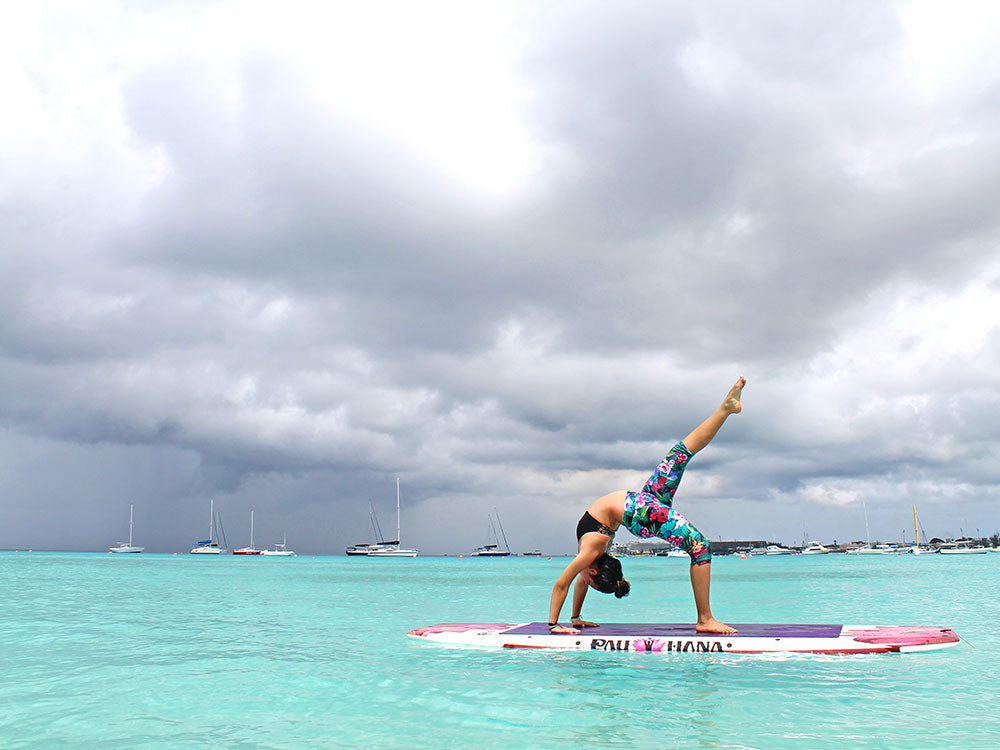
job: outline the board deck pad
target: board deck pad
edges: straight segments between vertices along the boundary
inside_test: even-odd
[[[588,634],[597,635],[599,631],[603,637],[634,637],[640,633],[645,637],[651,636],[665,638],[688,638],[701,636],[692,624],[608,623],[595,628],[582,629]],[[740,637],[795,638],[836,638],[841,635],[842,625],[776,624],[744,624],[732,626],[738,629]],[[549,635],[547,623],[531,623],[513,628],[506,633],[513,635]]]
[[[922,626],[882,626],[811,624],[733,624],[738,634],[714,634],[697,632],[692,624],[610,623],[591,628],[582,628],[580,634],[552,634],[545,623],[512,624],[508,623],[452,623],[435,625],[409,631],[408,636],[432,643],[491,648],[546,648],[550,649],[679,653],[766,653],[773,652],[849,654],[926,651],[942,649],[957,645],[961,638],[950,628]]]

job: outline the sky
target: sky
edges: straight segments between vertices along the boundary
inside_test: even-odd
[[[912,539],[912,505],[928,538],[995,533],[1000,520],[1000,5],[983,2],[503,2],[116,2],[25,2],[7,9],[0,39],[0,548],[100,550],[128,536],[129,504],[135,507],[135,542],[154,552],[183,552],[208,532],[210,500],[222,516],[230,548],[248,544],[251,509],[257,547],[282,540],[301,553],[340,554],[348,543],[371,540],[370,506],[387,538],[395,535],[398,476],[403,543],[426,554],[461,554],[489,541],[489,514],[498,513],[513,551],[575,552],[575,523],[593,499],[617,489],[638,489],[667,449],[715,409],[739,374],[748,378],[742,410],[689,465],[674,505],[711,539],[764,539],[782,542]]]

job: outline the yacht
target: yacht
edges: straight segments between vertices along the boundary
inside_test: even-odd
[[[254,512],[251,508],[250,515],[250,545],[233,551],[232,554],[237,555],[261,555],[262,551],[254,547],[253,540],[254,518]]]
[[[498,514],[495,510],[496,516],[496,525],[494,525],[492,516],[489,517],[489,531],[492,535],[495,543],[486,544],[476,548],[470,555],[478,557],[506,557],[511,554]],[[499,543],[501,535],[505,544],[502,548]],[[500,530],[500,535],[497,534],[497,526]]]
[[[989,549],[981,545],[972,546],[971,540],[960,540],[955,542],[942,544],[940,547],[940,554],[949,555],[982,554],[988,553]]]
[[[800,553],[804,555],[827,554],[833,551],[818,543],[813,542]]]
[[[120,542],[116,546],[108,548],[110,553],[140,553],[144,551],[144,547],[140,546],[133,546],[133,504],[130,504],[129,538],[128,543]]]
[[[886,555],[895,552],[888,545],[880,544],[873,547],[870,538],[870,530],[866,502],[862,499],[865,520],[866,532],[866,544],[859,548],[853,550],[853,554],[866,555]]]
[[[373,557],[402,557],[415,558],[418,554],[418,550],[402,548],[400,540],[401,539],[400,510],[400,498],[399,479],[397,476],[396,481],[397,507],[397,538],[398,539],[369,546],[366,556]]]
[[[216,516],[214,512],[214,499],[210,503],[210,516],[209,539],[197,542],[191,550],[191,554],[211,554],[218,555],[225,551],[224,534],[222,531],[223,543],[220,547],[219,539],[221,528],[221,519]]]
[[[895,554],[897,550],[887,544],[879,544],[872,546],[869,544],[858,548],[853,551],[854,554],[863,555],[890,555]]]
[[[395,545],[398,545],[398,541],[386,541],[383,536],[378,519],[370,502],[369,509],[369,519],[373,534],[376,541],[369,543],[358,543],[349,546],[345,549],[345,553],[349,556],[368,556],[370,552],[376,552],[390,548]]]
[[[780,545],[772,544],[766,546],[764,554],[769,556],[778,555],[789,555],[795,553],[792,549],[781,547]]]
[[[295,552],[287,549],[286,543],[287,541],[286,535],[283,534],[283,543],[275,543],[275,544],[273,549],[266,549],[259,553],[263,556],[297,557]]]

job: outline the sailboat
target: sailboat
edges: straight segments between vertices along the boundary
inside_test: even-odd
[[[369,552],[383,547],[387,544],[384,539],[378,520],[371,503],[369,503],[369,519],[375,541],[371,543],[357,543],[349,546],[345,549],[345,553],[349,556],[367,556]]]
[[[234,550],[232,554],[237,555],[260,555],[262,551],[254,547],[253,539],[254,512],[251,508],[250,515],[250,546]]]
[[[130,504],[129,540],[127,544],[123,542],[119,542],[117,546],[108,548],[110,553],[142,553],[145,547],[139,546],[133,546],[133,504]]]
[[[286,543],[288,542],[285,534],[283,534],[283,543],[275,543],[274,548],[269,550],[267,548],[259,553],[264,556],[274,556],[291,557],[296,556],[295,552],[287,549]]]
[[[496,519],[496,526],[494,525],[492,516],[489,517],[489,529],[496,543],[484,545],[475,549],[469,556],[498,557],[505,557],[511,554],[498,514],[495,509]],[[501,535],[503,538],[504,545],[502,549],[499,544]],[[500,536],[497,535],[497,526],[500,530]]]
[[[214,499],[210,503],[210,514],[209,539],[197,542],[191,550],[191,554],[219,554],[225,551],[225,544],[223,538],[223,546],[219,545],[219,536],[216,529],[221,529],[221,518],[217,523],[217,518],[214,512]]]
[[[397,507],[397,539],[369,547],[366,556],[377,557],[408,557],[415,558],[418,554],[417,550],[401,548],[400,503],[400,496],[399,479],[397,476],[396,481]]]
[[[870,532],[866,502],[862,499],[864,511],[866,528],[866,545],[859,548],[854,551],[855,554],[871,554],[884,555],[893,554],[894,551],[887,545],[882,544],[872,548],[870,537]]]

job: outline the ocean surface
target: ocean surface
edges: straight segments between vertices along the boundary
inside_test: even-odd
[[[0,748],[406,748],[518,749],[523,748],[908,748],[1000,748],[1000,555],[859,557],[842,555],[716,559],[713,565],[713,610],[722,621],[934,625],[954,627],[969,643],[948,650],[923,654],[854,656],[596,653],[454,649],[407,639],[407,629],[439,622],[544,621],[551,587],[568,558],[445,558],[379,559],[336,557],[265,558],[6,552],[0,554]],[[595,621],[692,621],[693,609],[686,559],[624,558],[633,594],[622,601],[591,591],[583,613]]]

